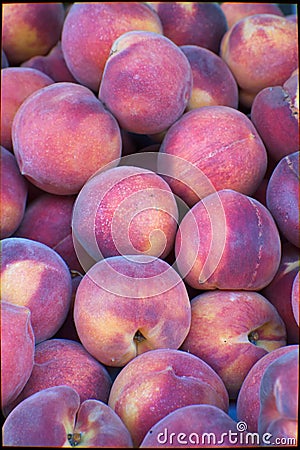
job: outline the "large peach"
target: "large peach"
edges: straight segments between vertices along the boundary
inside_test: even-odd
[[[1,142],[4,147],[10,150],[13,150],[11,133],[12,129],[12,123],[15,115],[18,109],[25,99],[34,92],[44,87],[54,83],[54,80],[42,72],[38,70],[30,68],[13,67],[9,67],[1,70],[1,82],[2,86],[1,91]]]
[[[103,259],[91,267],[85,275],[77,288],[74,307],[74,320],[80,340],[89,353],[105,365],[112,366],[123,366],[140,354],[156,348],[178,348],[182,343],[188,332],[190,325],[190,304],[188,295],[184,284],[177,272],[167,263],[160,259],[144,255],[134,255],[130,256],[117,256]]]
[[[7,3],[3,5],[2,12],[2,45],[10,63],[13,65],[18,65],[33,56],[46,54],[59,40],[65,17],[64,3]]]
[[[277,272],[280,263],[281,253],[281,240],[274,220],[269,210],[253,198],[232,190],[226,189],[207,196],[199,202],[186,214],[181,222],[176,236],[175,245],[176,262],[181,275],[189,285],[197,289],[260,290],[269,284]]]
[[[220,6],[226,18],[229,29],[237,22],[242,19],[249,16],[257,14],[271,14],[283,17],[284,15],[278,4],[268,3],[232,2],[222,2]]]
[[[257,188],[266,172],[267,164],[267,152],[259,135],[249,118],[243,113],[227,106],[204,106],[185,113],[167,132],[160,149],[158,163],[159,171],[167,175],[166,179],[175,193],[191,206],[207,195],[222,189],[233,189],[247,195],[251,195]]]
[[[78,3],[72,4],[65,20],[62,32],[62,49],[67,66],[79,83],[88,87],[95,92],[98,91],[104,68],[107,59],[108,59],[113,42],[124,33],[133,30],[139,30],[150,31],[162,34],[162,26],[158,15],[144,3],[140,2],[96,2],[92,3]]]
[[[192,74],[189,62],[179,47],[166,37],[154,32],[138,31],[132,31],[124,34],[114,41],[110,55],[106,62],[99,90],[99,98],[114,115],[123,129],[140,134],[153,134],[162,132],[172,125],[183,113],[191,94],[192,84]]]
[[[22,306],[10,304],[2,298],[1,305],[1,406],[2,410],[19,395],[30,377],[33,368],[34,358],[35,340],[31,323],[31,314],[28,308]]]
[[[45,87],[34,93],[22,103],[15,116],[12,129],[12,135],[14,151],[22,173],[36,186],[50,193],[62,195],[76,194],[93,173],[109,163],[117,165],[121,152],[121,140],[120,131],[117,121],[88,88],[74,83],[62,82]]]
[[[66,264],[59,254],[49,247],[39,242],[27,239],[10,237],[1,241],[2,246],[1,251],[2,255],[1,268],[1,294],[3,299],[8,302],[13,304],[25,306],[31,311],[31,321],[35,337],[35,343],[48,339],[53,336],[63,323],[69,310],[71,299],[71,276],[68,268]]]
[[[221,379],[211,367],[195,355],[180,350],[168,349],[156,349],[138,356],[128,363],[115,378],[111,389],[108,403],[124,422],[131,434],[134,444],[138,446],[152,426],[168,414],[183,406],[199,404],[206,404],[213,405],[227,412],[228,408],[228,393]]]
[[[27,181],[21,174],[14,155],[5,148],[1,146],[1,182],[0,205],[1,226],[0,227],[0,237],[5,238],[10,237],[16,230],[19,226],[24,216],[28,192],[28,186]]]

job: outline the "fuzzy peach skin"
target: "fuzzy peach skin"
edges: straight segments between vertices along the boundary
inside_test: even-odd
[[[53,336],[63,323],[70,307],[72,289],[70,272],[66,264],[59,254],[49,247],[39,242],[27,239],[10,237],[2,240],[1,245],[2,264],[1,265],[1,294],[3,299],[8,302],[17,305],[26,306],[31,312],[31,321],[35,337],[36,344]]]
[[[175,241],[175,251],[177,267],[181,275],[189,285],[196,289],[209,289],[247,290],[254,291],[262,289],[269,284],[275,275],[279,267],[281,256],[281,240],[274,220],[268,209],[254,199],[232,190],[226,189],[210,195],[199,202],[186,214],[180,224]]]
[[[128,363],[115,378],[111,389],[108,403],[124,422],[130,432],[135,446],[139,446],[148,431],[160,420],[168,414],[183,406],[198,404],[208,404],[218,407],[227,413],[228,407],[228,393],[221,379],[211,367],[195,355],[180,350],[168,349],[156,349],[138,356]]]
[[[92,266],[85,275],[77,288],[74,307],[74,319],[77,332],[82,343],[88,352],[105,365],[121,367],[140,354],[156,348],[179,348],[189,331],[191,314],[189,298],[184,284],[175,269],[163,260],[144,255],[131,255],[129,256],[117,256],[104,259]]]
[[[297,446],[298,434],[298,409],[299,387],[299,348],[298,348],[275,359],[266,369],[261,380],[260,389],[260,408],[258,420],[258,434],[271,433],[273,440],[277,438],[293,439],[293,441],[285,441]]]
[[[106,448],[133,448],[132,441],[128,430],[114,411],[101,401],[90,399],[80,403],[79,395],[72,387],[60,385],[37,392],[20,403],[7,417],[3,426],[3,445],[18,447],[74,447],[74,446],[91,448],[95,447]]]
[[[285,238],[294,245],[299,248],[300,244],[299,234],[300,230],[299,207],[299,151],[298,151],[286,156],[279,161],[274,170],[269,180],[266,193],[266,203],[268,208],[272,214],[280,231]]]
[[[109,57],[106,62],[99,90],[99,98],[117,119],[121,127],[125,130],[139,134],[154,134],[162,132],[172,125],[184,112],[191,94],[192,84],[192,73],[190,65],[186,57],[177,45],[166,37],[154,32],[138,31],[132,31],[124,34],[114,41]]]
[[[44,55],[56,44],[60,37],[65,17],[64,3],[5,3],[2,8],[2,45],[4,50],[11,65],[18,65],[33,56],[38,55]]]
[[[283,17],[284,15],[280,8],[277,4],[267,3],[251,3],[247,2],[243,3],[233,2],[223,2],[220,6],[226,18],[229,29],[237,22],[241,19],[252,15],[259,14],[271,14]]]
[[[292,308],[295,320],[299,328],[299,272],[298,272],[295,277],[293,282],[292,289],[292,298],[291,300],[292,304]]]
[[[233,189],[247,195],[251,195],[257,188],[263,178],[267,168],[267,153],[263,142],[249,118],[242,112],[227,106],[204,106],[186,113],[168,130],[159,150],[158,168],[164,175],[174,193],[191,206],[207,195],[222,189]]]
[[[258,360],[251,368],[245,378],[239,392],[236,403],[236,413],[238,421],[243,421],[247,423],[247,430],[250,432],[258,432],[258,421],[260,406],[260,385],[262,377],[269,364],[280,356],[298,348],[298,345],[286,345],[271,351]]]
[[[78,3],[72,4],[65,20],[62,32],[62,50],[67,65],[70,71],[78,82],[96,92],[98,91],[105,64],[109,56],[112,44],[117,38],[128,31],[137,30],[149,31],[161,34],[163,32],[160,20],[157,14],[145,4],[141,2],[97,2],[92,3]]]
[[[2,298],[1,303],[1,407],[3,411],[7,404],[14,400],[20,393],[30,377],[33,367],[34,362],[35,340],[31,323],[31,314],[28,308],[22,306],[10,304]]]
[[[284,323],[274,306],[264,297],[257,292],[237,291],[221,291],[217,290],[200,294],[191,300],[191,308],[192,314],[190,330],[180,349],[198,356],[213,368],[223,381],[229,394],[230,399],[236,399],[239,390],[248,372],[256,361],[268,352],[286,345],[286,331]]]
[[[250,97],[255,95],[264,88],[283,84],[298,66],[298,51],[297,24],[283,17],[271,14],[257,14],[241,19],[226,32],[222,39],[220,50],[220,54],[231,70],[242,92],[249,97],[248,102],[246,106],[251,107],[252,102]]]
[[[229,432],[236,433],[231,436],[236,436],[237,428],[237,423],[225,412],[221,409],[213,405],[199,404],[184,406],[175,410],[157,422],[146,434],[139,448],[211,448],[215,445],[219,447],[230,447],[240,446],[239,441],[236,445],[232,444],[234,440],[229,438]]]
[[[49,77],[49,76],[38,70],[30,68],[12,67],[8,67],[1,70],[1,82],[2,86],[1,91],[1,142],[3,146],[9,150],[13,151],[11,132],[13,119],[18,109],[25,99],[34,92],[44,87],[54,83],[54,80]]]
[[[19,226],[24,216],[28,193],[28,186],[27,181],[20,172],[15,156],[8,150],[1,146],[1,179],[0,184],[1,188],[0,197],[0,215],[1,219],[0,234],[1,239],[12,236],[13,234]]]
[[[37,187],[52,194],[67,195],[77,194],[84,184],[92,174],[107,164],[117,165],[121,154],[121,138],[120,131],[117,121],[88,88],[74,83],[62,82],[53,84],[38,91],[25,100],[15,115],[12,128],[12,137],[14,150],[21,172],[25,176]]]
[[[53,386],[66,385],[72,387],[79,394],[81,403],[89,399],[95,399],[107,403],[112,381],[105,367],[90,355],[79,342],[65,339],[49,339],[36,345],[35,349],[33,369],[29,378],[24,388],[18,397],[4,409],[5,416],[22,401],[35,393]]]
[[[163,28],[163,34],[174,42],[177,46],[186,45],[197,45],[201,47],[206,48],[218,54],[221,40],[228,28],[225,16],[219,4],[215,3],[195,2],[148,2],[146,3],[155,9],[161,21]]]
[[[73,243],[71,223],[72,221],[73,208],[76,196],[67,196],[43,193],[27,205],[22,221],[14,236],[35,240],[45,244],[54,249],[64,259],[71,270],[82,272],[82,268],[78,260]]]
[[[72,221],[73,237],[80,242],[90,256],[97,261],[105,257],[123,254],[147,254],[163,258],[168,255],[173,247],[177,228],[178,210],[175,198],[169,186],[165,180],[153,171],[133,166],[120,166],[95,174],[84,186],[77,197],[74,207]]]

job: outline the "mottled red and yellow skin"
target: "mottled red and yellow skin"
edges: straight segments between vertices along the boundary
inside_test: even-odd
[[[123,34],[129,31],[138,30],[150,31],[161,34],[163,32],[160,20],[157,14],[145,4],[140,2],[95,2],[93,3],[78,3],[71,5],[67,16],[64,23],[62,34],[62,49],[67,66],[75,78],[79,83],[88,87],[95,92],[99,91],[99,86],[102,76],[105,64],[109,56],[113,44],[116,39]]]
[[[1,70],[1,82],[2,86],[1,93],[1,142],[4,147],[11,151],[13,150],[11,132],[13,119],[18,109],[25,99],[34,92],[44,87],[54,83],[54,80],[45,74],[35,69],[16,67],[8,67]]]
[[[146,2],[157,11],[163,27],[163,34],[179,46],[184,45],[197,45],[201,47],[206,48],[218,54],[221,40],[228,27],[225,16],[219,4],[215,3],[195,2]]]
[[[108,403],[124,422],[130,432],[135,446],[139,446],[146,434],[154,424],[171,412],[181,407],[193,404],[208,404],[213,405],[227,412],[228,408],[228,394],[223,382],[213,369],[198,357],[184,351],[169,349],[158,349],[150,351],[138,356],[128,363],[117,376],[112,386]]]
[[[39,242],[21,238],[10,237],[2,240],[2,244],[1,251],[2,255],[1,270],[1,296],[8,302],[17,305],[25,306],[31,311],[31,321],[34,333],[36,344],[53,336],[63,323],[70,307],[72,289],[70,272],[66,264],[59,254],[49,247]]]
[[[299,388],[299,348],[298,348],[275,359],[266,369],[263,375],[260,386],[260,408],[258,420],[258,431],[260,435],[268,433],[278,438],[295,439],[293,445],[297,445],[298,435],[298,410]]]
[[[284,15],[280,8],[277,4],[267,3],[252,3],[246,2],[242,3],[228,2],[223,2],[220,6],[226,18],[229,29],[237,22],[241,19],[256,14],[271,14],[283,17]]]
[[[191,300],[192,317],[190,330],[181,348],[196,355],[210,365],[222,379],[227,389],[231,399],[236,399],[239,390],[248,372],[255,362],[267,353],[279,347],[286,345],[286,331],[284,323],[273,305],[257,292],[223,291],[215,291],[202,293]]]
[[[1,146],[1,175],[0,212],[1,219],[0,234],[1,239],[12,236],[20,224],[24,216],[28,192],[28,184],[27,182],[20,172],[19,168],[14,155],[7,149]]]
[[[299,272],[298,272],[294,279],[294,281],[292,287],[292,308],[295,320],[299,328]]]
[[[298,345],[285,345],[273,350],[261,357],[251,368],[245,378],[239,392],[236,403],[236,413],[238,421],[243,421],[247,423],[247,430],[250,432],[258,432],[258,421],[260,406],[260,385],[262,377],[269,364],[280,356],[298,348]]]
[[[5,301],[5,296],[2,296],[1,301],[1,406],[2,410],[19,395],[30,377],[33,367],[34,361],[35,339],[31,323],[31,315],[29,309],[23,306],[11,304]]]
[[[222,39],[220,50],[220,54],[231,70],[241,90],[248,98],[246,106],[251,107],[252,99],[258,92],[267,87],[282,85],[288,78],[298,65],[298,51],[297,24],[285,18],[271,14],[258,14],[246,17],[240,20],[227,31]],[[240,101],[245,101],[241,97]]]
[[[281,243],[279,233],[273,218],[269,211],[264,206],[254,199],[232,190],[226,189],[206,197],[195,205],[183,218],[176,236],[175,247],[176,262],[180,273],[187,283],[194,288],[208,290],[215,289],[238,290],[248,290],[253,291],[262,289],[268,285],[276,274],[280,263],[281,253]]]
[[[158,166],[163,172],[174,193],[191,206],[207,195],[222,189],[232,189],[250,196],[258,187],[267,169],[267,154],[263,143],[254,126],[245,114],[228,106],[204,106],[186,113],[168,130],[160,148],[160,154],[158,158]]]
[[[105,66],[99,90],[99,98],[114,115],[123,129],[139,134],[156,134],[164,131],[172,125],[183,113],[191,94],[192,84],[192,74],[189,62],[179,47],[166,37],[154,32],[138,31],[131,31],[120,36],[113,44],[110,55]]]
[[[121,367],[125,365],[137,355],[155,348],[178,348],[182,343],[188,332],[190,325],[190,304],[188,294],[183,282],[177,273],[169,264],[162,260],[148,256],[137,255],[109,257],[98,262],[86,273],[77,289],[74,307],[74,320],[80,340],[89,353],[105,365]]]
[[[3,21],[2,26],[2,46],[11,65],[17,65],[36,55],[45,55],[59,40],[65,17],[65,12],[63,3],[7,3],[3,5],[2,12]]]
[[[36,186],[52,194],[65,195],[77,194],[84,184],[96,171],[110,163],[117,166],[121,153],[121,140],[120,131],[117,121],[88,88],[74,83],[60,82],[46,87],[36,92],[21,105],[16,114],[12,129],[12,136],[14,151],[22,173]]]
[[[269,180],[266,193],[266,203],[268,208],[272,214],[280,231],[285,238],[299,249],[300,245],[299,233],[300,229],[299,208],[299,150],[286,156],[279,161],[272,174]]]
[[[133,448],[130,433],[115,412],[101,401],[93,399],[85,400],[82,404],[78,394],[72,387],[61,385],[42,390],[34,394],[19,404],[6,419],[3,428],[3,442],[4,446],[53,447],[68,447],[72,446],[114,448]]]

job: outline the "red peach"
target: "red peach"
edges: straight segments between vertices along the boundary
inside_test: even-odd
[[[223,2],[220,6],[226,18],[229,29],[237,22],[242,19],[249,16],[257,14],[271,14],[283,17],[284,15],[280,8],[277,4],[267,3],[249,3]]]

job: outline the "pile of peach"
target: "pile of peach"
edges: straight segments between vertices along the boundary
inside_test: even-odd
[[[115,448],[297,445],[298,409],[299,303],[299,126],[298,39],[296,8],[289,16],[275,3],[94,2],[90,3],[4,3],[2,13],[1,134],[1,396],[3,446],[55,447],[72,446]]]

